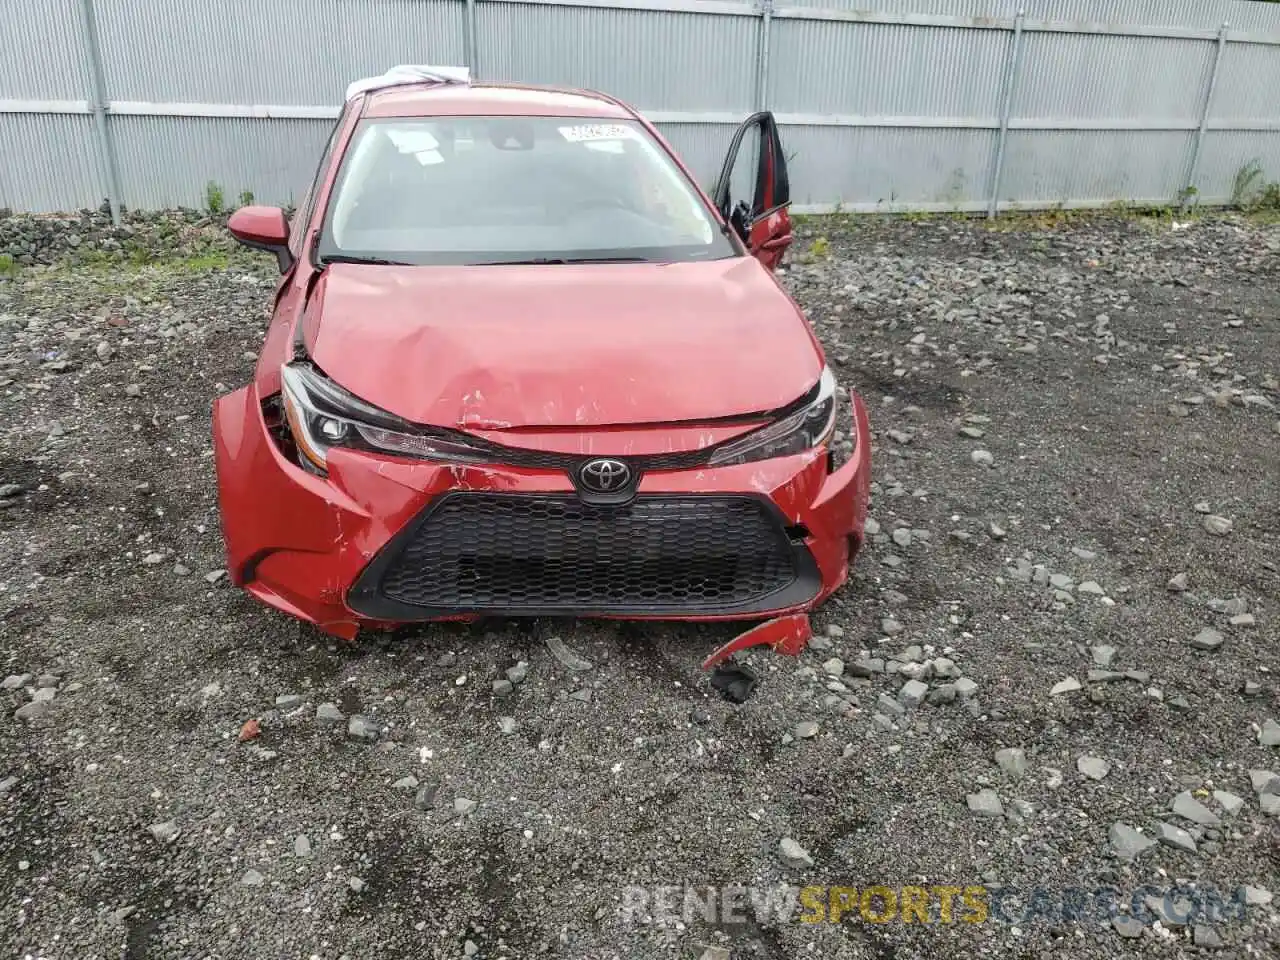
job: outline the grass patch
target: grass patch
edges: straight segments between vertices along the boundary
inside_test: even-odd
[[[8,254],[0,254],[0,277],[10,277],[16,275],[18,270],[18,266],[13,257]]]

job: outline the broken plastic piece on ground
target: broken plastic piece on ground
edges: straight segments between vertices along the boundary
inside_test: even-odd
[[[807,614],[800,613],[776,618],[754,626],[719,648],[704,660],[702,667],[706,670],[725,660],[734,653],[753,646],[768,645],[776,652],[795,657],[805,649],[812,636],[812,628]]]
[[[592,669],[593,663],[580,655],[570,648],[558,637],[553,636],[546,639],[546,646],[559,662],[568,669],[575,672],[582,672]]]
[[[735,703],[743,703],[749,698],[757,682],[757,675],[744,665],[731,663],[718,665],[712,673],[711,682],[712,686],[723,694],[725,698]]]

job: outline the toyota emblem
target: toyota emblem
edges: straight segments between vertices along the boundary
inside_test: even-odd
[[[631,468],[625,463],[616,459],[601,458],[588,461],[579,469],[579,482],[584,489],[592,493],[603,494],[617,493],[628,487],[632,478]]]

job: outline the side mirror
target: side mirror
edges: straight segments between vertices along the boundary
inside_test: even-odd
[[[283,210],[277,207],[259,206],[246,206],[235,211],[228,220],[228,229],[237,240],[245,246],[275,254],[282,273],[286,272],[294,261],[288,248],[289,227]]]

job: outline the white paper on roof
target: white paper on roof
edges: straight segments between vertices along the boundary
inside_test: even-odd
[[[470,67],[415,65],[399,65],[391,68],[382,75],[355,81],[348,86],[346,93],[347,100],[366,92],[399,85],[424,83],[459,84],[470,84]]]

